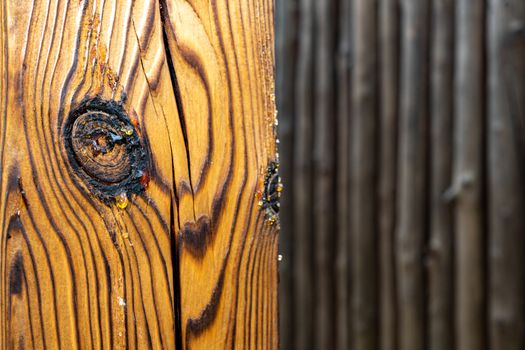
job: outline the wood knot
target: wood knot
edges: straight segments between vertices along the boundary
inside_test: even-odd
[[[71,167],[75,172],[87,185],[93,194],[108,204],[113,202],[120,195],[129,195],[143,191],[147,185],[144,179],[149,178],[147,169],[147,154],[140,141],[139,134],[121,105],[114,101],[106,101],[97,97],[84,101],[69,113],[64,132],[65,140],[65,145]]]
[[[278,215],[280,210],[280,201],[281,193],[283,189],[283,185],[278,171],[279,167],[279,163],[272,161],[269,164],[265,175],[263,192],[260,199],[259,204],[265,212],[265,219],[271,224],[275,223],[278,219]]]

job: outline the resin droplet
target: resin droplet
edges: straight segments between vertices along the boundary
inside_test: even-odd
[[[120,194],[115,197],[116,204],[120,209],[124,209],[127,207],[128,203],[128,197],[126,193],[125,192]]]
[[[128,232],[124,232],[123,234],[122,232],[122,238],[127,239],[129,238],[129,236]]]
[[[125,135],[129,136],[133,135],[134,129],[133,131],[133,127],[129,126],[125,126],[121,128],[121,130]]]
[[[276,191],[278,192],[282,192],[284,188],[284,186],[280,181],[276,186]]]
[[[283,255],[279,254],[278,256],[278,260],[279,262],[283,260]]]

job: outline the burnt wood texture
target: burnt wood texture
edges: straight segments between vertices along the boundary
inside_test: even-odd
[[[5,0],[0,3],[0,242],[0,349],[169,349],[278,348],[277,268],[278,217],[281,186],[275,138],[276,116],[273,73],[274,65],[273,2],[268,0],[244,1],[217,0],[103,1],[38,0],[30,2]]]

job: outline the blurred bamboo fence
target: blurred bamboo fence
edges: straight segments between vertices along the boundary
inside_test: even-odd
[[[281,165],[286,191],[282,201],[280,252],[284,255],[280,267],[280,341],[282,349],[463,349],[525,349],[525,0],[276,0],[276,59]]]

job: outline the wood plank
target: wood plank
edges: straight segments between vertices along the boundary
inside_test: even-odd
[[[28,3],[2,2],[0,8],[1,85],[0,152],[0,224],[2,228],[0,348],[122,349],[151,348],[173,349],[224,346],[271,348],[277,347],[277,288],[278,176],[275,137],[275,101],[273,77],[273,6],[271,1],[242,2],[178,1],[95,1],[65,2],[50,0]]]
[[[178,187],[180,233],[177,237],[179,258],[181,311],[182,348],[238,347],[243,348],[276,348],[278,343],[277,300],[277,242],[278,223],[265,204],[264,180],[271,162],[277,162],[275,138],[276,117],[273,72],[273,1],[198,1],[162,0],[166,44],[169,49],[169,62],[187,149],[190,178],[184,187]]]
[[[184,146],[168,70],[165,60],[159,7],[156,1],[130,2],[75,2],[41,1],[19,3],[2,1],[2,84],[1,190],[2,262],[2,346],[22,348],[175,348],[175,329],[171,235],[172,184],[185,178],[185,158],[176,159],[179,179],[173,179],[170,149]],[[108,108],[121,109],[127,116],[111,120],[104,113],[96,126],[90,123],[90,117]],[[133,187],[138,186],[137,169],[150,173],[151,179],[145,191]],[[129,198],[125,209],[118,208],[115,203],[116,189]],[[107,102],[88,105],[82,102],[95,97]],[[131,128],[129,135],[115,128],[117,124]],[[98,130],[99,136],[87,134],[90,125]],[[146,163],[141,163],[140,156],[134,150],[147,154]],[[87,106],[84,115],[74,115],[83,105]],[[93,141],[92,147],[82,142]]]
[[[523,253],[525,225],[525,167],[525,143],[523,137],[525,133],[525,35],[525,2],[518,0],[505,1],[492,1],[488,3],[488,91],[488,162],[487,166],[489,191],[489,276],[489,332],[491,349],[525,349],[525,298],[525,275],[523,269],[525,265],[525,257]]]

